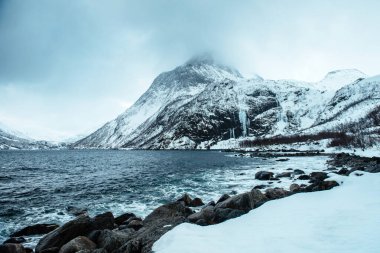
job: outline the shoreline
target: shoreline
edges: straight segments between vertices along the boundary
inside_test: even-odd
[[[286,197],[301,192],[308,192],[331,189],[339,184],[335,181],[331,181],[327,179],[327,174],[333,172],[343,175],[348,175],[353,172],[359,170],[363,170],[363,163],[379,169],[380,158],[366,158],[341,154],[337,155],[335,153],[327,165],[336,166],[334,171],[323,171],[316,173],[311,177],[307,175],[313,182],[309,185],[294,187],[288,190],[281,188],[270,188],[263,192],[259,189],[253,189],[249,192],[231,196],[224,195],[215,203],[209,203],[205,205],[200,205],[201,200],[196,197],[198,204],[192,204],[192,199],[186,195],[174,202],[163,205],[157,208],[144,219],[138,218],[134,215],[133,219],[124,221],[120,224],[120,217],[113,217],[112,213],[101,214],[100,218],[108,221],[106,226],[95,227],[94,223],[99,217],[97,215],[93,218],[83,215],[65,224],[46,235],[40,240],[39,245],[44,243],[48,245],[51,240],[46,243],[46,238],[55,233],[54,240],[59,241],[61,236],[58,232],[64,228],[73,226],[79,222],[85,221],[88,226],[98,228],[92,231],[100,230],[97,236],[91,235],[89,231],[84,232],[80,235],[76,235],[72,240],[80,236],[84,236],[96,244],[96,248],[99,249],[99,245],[103,245],[105,239],[120,240],[125,243],[119,247],[135,247],[138,252],[150,252],[151,247],[155,241],[178,224],[188,222],[204,226],[217,224],[242,215],[260,206],[268,201]],[[63,246],[71,241],[64,240],[59,247],[42,247],[37,245],[36,250],[37,253],[51,253],[58,252]],[[277,181],[276,176],[264,173],[265,181]],[[195,213],[191,208],[198,205],[204,207],[199,211]],[[343,170],[347,165],[353,166],[351,170]],[[115,220],[119,220],[120,225],[114,228]],[[107,253],[118,252],[114,249]],[[30,249],[26,251],[22,250],[18,252],[30,252]],[[147,234],[154,239],[147,238]],[[136,252],[134,251],[123,251],[126,252]],[[371,170],[370,172],[380,172]],[[336,168],[342,168],[340,171]]]

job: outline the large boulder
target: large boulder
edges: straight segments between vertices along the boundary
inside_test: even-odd
[[[164,234],[169,231],[176,226],[189,220],[186,218],[194,212],[185,205],[185,201],[181,200],[172,203],[166,204],[161,206],[156,209],[144,219],[143,224],[144,226],[135,232],[132,239],[127,242],[115,252],[118,253],[150,253],[152,245],[156,241]]]
[[[260,171],[255,174],[255,179],[262,180],[271,180],[273,177],[274,173],[266,171]]]
[[[319,182],[325,180],[327,177],[328,179],[327,173],[323,172],[314,172],[310,173],[310,182],[313,183]]]
[[[97,231],[98,233],[94,241],[96,244],[98,248],[100,248],[105,249],[107,253],[108,252],[110,253],[118,249],[119,248],[131,239],[132,239],[134,233],[130,229],[128,233],[124,232],[117,231],[113,231],[106,229],[107,230]]]
[[[283,172],[276,175],[277,178],[291,177],[292,175],[292,173],[290,172]]]
[[[120,226],[122,224],[132,217],[136,217],[135,214],[131,213],[126,213],[124,214],[123,214],[115,218],[114,221],[116,224]]]
[[[43,253],[40,251],[46,250],[50,248],[60,248],[71,240],[79,236],[85,236],[91,232],[95,230],[112,229],[114,228],[114,218],[112,213],[108,212],[91,218],[85,215],[80,216],[77,218],[67,223],[46,235],[39,241],[35,249],[35,253]]]
[[[299,184],[291,184],[289,188],[290,191],[294,193],[300,192],[301,190],[301,188]]]
[[[229,196],[231,195],[225,194],[224,194],[218,199],[217,204],[226,200],[231,197]]]
[[[12,237],[16,237],[34,235],[39,235],[48,233],[54,230],[59,227],[57,224],[34,224],[36,225],[28,226],[20,230],[15,232],[10,235]]]
[[[215,207],[210,205],[208,206],[207,206],[200,211],[189,216],[188,215],[188,220],[193,223],[197,223],[200,220],[202,220],[202,224],[204,224],[203,221],[207,224],[214,224],[215,211]]]
[[[192,200],[190,196],[186,193],[181,197],[181,198],[176,201],[179,202],[183,202],[185,206],[189,206],[191,204]]]
[[[127,228],[131,228],[135,230],[138,230],[143,227],[143,222],[139,220],[132,220],[132,221],[128,223]]]
[[[196,207],[203,206],[204,204],[202,200],[202,199],[195,197],[197,198],[195,198],[190,202],[189,206],[192,207]]]
[[[225,221],[231,219],[238,217],[246,213],[245,211],[241,210],[234,209],[228,208],[217,208],[215,211],[215,213],[213,221],[215,223],[220,223]]]
[[[26,242],[26,239],[23,237],[12,237],[3,242],[3,244],[10,243],[14,243],[18,244]]]
[[[286,197],[292,194],[291,193],[291,192],[285,190],[281,188],[270,188],[265,191],[265,195],[268,199],[272,200]]]
[[[161,206],[157,208],[144,219],[144,225],[154,222],[158,220],[163,219],[178,217],[187,217],[194,212],[189,208],[185,206],[182,202],[171,202],[173,203],[166,204]]]
[[[294,175],[301,175],[306,173],[304,171],[299,169],[295,169],[293,172]]]
[[[305,188],[305,191],[309,192],[318,191],[329,190],[335,187],[340,185],[335,181],[320,181],[315,183],[314,183],[310,185]]]
[[[258,190],[254,189],[249,192],[240,194],[239,194],[229,198],[226,200],[217,204],[216,204],[215,208],[228,208],[240,210],[247,212],[259,206],[268,200],[266,196]]]
[[[69,241],[69,242],[62,246],[60,250],[59,249],[59,253],[75,253],[81,250],[93,250],[96,248],[96,244],[90,240],[86,237],[82,236],[79,236]]]

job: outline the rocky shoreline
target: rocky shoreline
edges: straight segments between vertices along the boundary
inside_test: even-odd
[[[222,195],[218,201],[205,204],[200,198],[192,198],[186,194],[176,201],[160,206],[143,219],[132,213],[126,213],[115,218],[111,212],[104,213],[91,218],[84,212],[74,212],[79,216],[61,226],[53,224],[38,224],[27,227],[12,234],[9,239],[0,246],[0,253],[31,253],[34,249],[24,248],[22,244],[25,240],[23,236],[42,234],[46,234],[38,243],[35,249],[35,253],[141,253],[151,252],[152,245],[164,234],[181,223],[188,222],[204,226],[216,224],[238,217],[269,201],[289,196],[296,193],[328,190],[340,184],[328,178],[328,173],[333,173],[344,176],[354,173],[358,176],[362,175],[360,171],[375,173],[380,171],[380,158],[369,158],[354,156],[346,154],[335,154],[328,162],[329,168],[324,171],[313,172],[306,174],[301,170],[292,170],[277,174],[267,171],[258,171],[255,175],[256,180],[264,181],[277,181],[285,177],[303,180],[304,184],[291,184],[289,189],[277,188],[269,188],[265,190],[263,186],[257,184],[251,191],[231,196],[227,194]],[[193,207],[202,208],[196,212]]]

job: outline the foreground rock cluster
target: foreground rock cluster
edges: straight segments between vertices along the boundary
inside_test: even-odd
[[[258,185],[248,192],[231,196],[223,194],[218,201],[206,204],[199,198],[192,198],[186,194],[176,201],[158,207],[143,220],[132,213],[126,213],[115,218],[111,211],[91,218],[85,213],[80,213],[77,218],[59,227],[53,224],[38,224],[23,229],[12,234],[10,239],[0,246],[0,253],[32,253],[32,249],[25,248],[21,245],[25,240],[22,236],[37,234],[46,234],[39,242],[35,249],[36,253],[144,253],[151,252],[152,245],[164,234],[181,223],[188,222],[204,226],[215,224],[240,216],[261,205],[268,201],[285,197],[297,193],[327,190],[339,185],[336,181],[328,180],[328,172],[313,172],[307,175],[301,170],[295,170],[291,172],[284,172],[276,175],[272,172],[262,171],[257,172],[255,176],[258,180],[266,181],[279,180],[284,177],[290,177],[305,180],[305,184],[292,184],[289,189],[277,188],[271,188],[261,191],[262,187]],[[354,171],[359,170],[374,172],[380,172],[380,159],[370,158],[362,160],[356,157],[344,155],[336,155],[329,163],[331,167],[327,170],[342,175],[347,175]],[[191,207],[202,207],[196,213]],[[346,168],[346,163],[351,164],[351,169]]]

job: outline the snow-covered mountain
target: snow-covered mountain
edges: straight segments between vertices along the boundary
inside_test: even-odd
[[[355,69],[334,71],[327,74],[325,78],[319,82],[315,83],[290,80],[265,80],[258,76],[252,79],[245,79],[233,68],[219,64],[209,57],[193,58],[193,59],[171,71],[160,74],[154,81],[150,87],[133,106],[114,120],[106,124],[94,133],[75,143],[74,147],[81,148],[117,148],[115,147],[154,149],[179,148],[206,148],[222,140],[233,138],[256,136],[267,136],[326,130],[333,128],[338,124],[358,120],[380,103],[380,77],[369,78],[361,72]]]
[[[36,141],[29,138],[22,134],[17,132],[18,131],[11,130],[3,126],[0,130],[0,150],[29,150],[34,149],[32,150],[43,149],[50,149],[55,147],[56,146],[48,142],[44,141]]]

